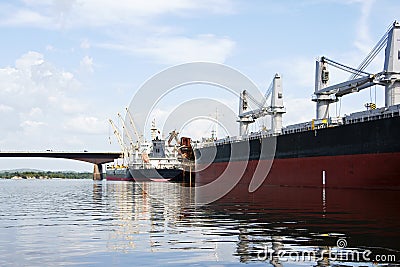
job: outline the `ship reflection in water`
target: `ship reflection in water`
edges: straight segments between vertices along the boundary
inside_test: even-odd
[[[119,216],[116,231],[110,236],[109,248],[116,251],[156,253],[155,257],[159,257],[161,263],[183,264],[188,263],[202,263],[206,265],[216,263],[227,264],[236,262],[249,263],[261,263],[270,266],[345,266],[383,264],[389,263],[393,266],[400,263],[400,227],[398,209],[400,197],[397,191],[280,187],[263,188],[251,194],[245,194],[248,188],[234,187],[236,191],[211,204],[200,206],[196,205],[202,196],[195,196],[196,190],[176,184],[166,183],[107,183],[107,192],[115,195],[115,211]],[[165,258],[161,256],[174,251],[177,255]]]
[[[215,266],[238,264],[272,266],[375,266],[374,262],[382,266],[400,266],[399,218],[398,207],[400,197],[397,191],[353,190],[310,188],[271,187],[246,195],[247,189],[236,187],[234,192],[214,203],[201,206],[195,204],[202,198],[194,188],[175,183],[159,183],[155,182],[141,183],[80,180],[10,180],[0,179],[0,266],[62,266],[66,265],[91,266],[178,266],[186,265]]]

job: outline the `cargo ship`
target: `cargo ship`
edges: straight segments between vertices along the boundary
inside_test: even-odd
[[[160,131],[155,127],[155,121],[152,122],[151,135],[151,142],[145,141],[141,136],[137,135],[138,141],[134,142],[128,131],[120,114],[118,114],[121,119],[125,133],[130,140],[129,146],[125,146],[120,133],[111,119],[110,122],[114,129],[114,133],[121,146],[124,155],[122,164],[114,163],[106,167],[106,180],[113,181],[133,181],[140,182],[155,181],[159,182],[172,181],[181,181],[183,178],[183,171],[181,167],[181,163],[178,158],[179,155],[177,146],[171,143],[174,138],[178,144],[177,132],[173,131],[169,134],[168,140],[162,139],[156,134]],[[127,113],[131,124],[135,129],[133,120],[128,110]]]
[[[400,23],[395,21],[375,47],[358,68],[352,68],[325,57],[319,58],[316,62],[315,89],[312,101],[316,102],[316,118],[310,121],[284,127],[282,125],[282,116],[285,112],[281,79],[280,75],[276,74],[271,85],[271,105],[265,105],[258,109],[249,110],[248,100],[254,99],[245,90],[241,94],[239,104],[239,136],[226,138],[197,144],[194,150],[196,158],[196,184],[200,186],[212,183],[217,185],[230,184],[230,189],[237,185],[245,185],[251,194],[263,186],[323,187],[381,189],[400,189],[400,118]],[[385,107],[377,108],[375,103],[366,103],[366,110],[339,117],[329,116],[329,106],[347,94],[355,93],[375,85],[385,86]],[[329,85],[329,67],[333,66],[353,73],[349,80],[335,85]],[[383,71],[372,75],[365,71],[366,67],[385,46],[385,59]],[[271,115],[271,129],[248,134],[248,126],[258,118]]]
[[[155,133],[157,128],[153,127],[152,130],[152,139],[151,143],[147,142],[142,143],[141,149],[137,150],[135,156],[129,163],[129,170],[132,177],[136,182],[143,181],[178,181],[182,179],[182,170],[180,167],[180,162],[178,159],[178,154],[176,149],[166,140],[158,138]]]

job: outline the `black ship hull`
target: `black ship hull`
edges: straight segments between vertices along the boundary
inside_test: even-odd
[[[182,180],[182,177],[183,173],[181,169],[155,169],[157,168],[149,169],[138,169],[130,168],[130,173],[132,177],[132,181],[133,180],[137,182],[154,181],[158,182],[171,181],[178,181]]]
[[[400,116],[355,123],[333,127],[292,133],[271,137],[260,137],[238,142],[230,142],[196,149],[196,183],[202,185],[218,180],[222,182],[230,182],[229,179],[218,179],[225,174],[234,173],[241,176],[237,183],[249,185],[249,190],[253,191],[262,185],[293,186],[305,186],[382,189],[400,189],[400,143],[397,139],[400,135]]]
[[[182,170],[178,169],[142,169],[124,168],[119,169],[111,169],[106,171],[106,179],[110,181],[134,181],[138,182],[149,181],[181,181],[183,176]]]

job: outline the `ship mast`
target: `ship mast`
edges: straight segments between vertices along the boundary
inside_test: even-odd
[[[318,92],[324,89],[328,86],[329,78],[328,64],[324,57],[320,60],[316,61],[315,87],[315,98],[312,100],[316,102],[316,119],[321,120],[329,117],[329,104],[339,101],[336,97],[332,98],[330,94],[319,94]]]
[[[152,140],[156,140],[157,138],[157,133],[158,129],[156,127],[155,123],[155,119],[153,119],[151,126],[151,138]]]
[[[391,30],[390,30],[387,42],[387,46],[385,52],[385,61],[384,65],[385,79],[389,81],[385,88],[385,106],[387,107],[398,104],[400,103],[400,23],[397,21],[395,21]]]
[[[254,123],[256,119],[260,118],[267,115],[271,115],[271,130],[273,135],[277,135],[281,134],[282,130],[282,115],[286,112],[283,103],[283,97],[282,82],[280,74],[275,74],[272,82],[264,97],[261,102],[258,101],[245,90],[241,93],[240,97],[239,106],[239,132],[240,136],[248,134],[248,128],[249,124]],[[247,111],[249,106],[248,103],[248,99],[252,100],[258,107],[258,109]],[[271,104],[268,106],[265,105],[268,98],[272,93]]]

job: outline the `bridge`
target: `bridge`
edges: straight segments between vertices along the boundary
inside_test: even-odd
[[[45,152],[24,152],[20,151],[16,152],[10,151],[0,151],[0,157],[14,157],[27,158],[31,157],[52,158],[60,158],[76,160],[95,164],[94,165],[93,178],[95,180],[102,180],[103,178],[102,164],[106,163],[111,162],[115,159],[119,158],[123,156],[121,152],[68,152],[47,151]]]

